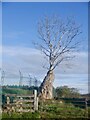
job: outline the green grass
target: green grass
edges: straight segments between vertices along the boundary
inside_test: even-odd
[[[73,118],[71,119],[76,118],[87,118],[88,114],[86,110],[87,109],[78,108],[80,107],[75,107],[74,105],[65,103],[60,103],[59,101],[53,100],[54,101],[48,100],[50,101],[40,102],[39,105],[39,110],[38,112],[30,113],[32,112],[25,113],[19,114],[21,113],[9,113],[11,114],[4,113],[2,114],[3,118]],[[89,110],[90,112],[90,107]]]
[[[39,106],[41,107],[39,108],[41,112],[41,115],[44,119],[47,115],[47,118],[70,118],[68,117],[73,118],[84,118],[88,116],[86,109],[81,109],[83,108],[76,107],[72,104],[68,103],[69,104],[65,103],[61,103],[58,101],[47,101],[43,103],[40,104],[43,104]]]
[[[27,118],[40,118],[40,116],[38,112],[30,113],[32,112],[22,113],[23,114],[12,112],[14,113],[6,114],[8,113],[3,113],[2,116],[2,118],[24,118],[22,119]]]

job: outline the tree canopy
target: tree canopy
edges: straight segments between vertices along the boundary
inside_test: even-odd
[[[77,88],[70,88],[67,86],[60,86],[62,87],[57,87],[56,90],[56,97],[60,98],[59,97],[73,98],[80,97],[80,94]]]

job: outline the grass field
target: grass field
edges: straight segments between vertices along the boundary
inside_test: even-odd
[[[59,118],[57,119],[64,118],[69,118],[67,119],[72,118],[72,119],[75,118],[88,118],[88,111],[90,111],[90,108],[86,109],[85,108],[75,107],[74,104],[70,103],[66,103],[65,101],[61,102],[62,101],[58,100],[53,99],[53,100],[40,101],[39,99],[39,110],[36,112],[19,113],[11,112],[6,112],[8,113],[3,112],[2,114],[2,118],[24,118],[22,119],[27,118],[33,119],[36,118],[47,118],[45,119],[50,118],[56,118],[54,119]],[[32,94],[33,91],[32,90],[28,90],[17,88],[3,88],[2,93],[5,94],[14,94],[21,95]]]
[[[25,95],[28,94],[32,94],[33,91],[29,90],[26,90],[18,88],[3,88],[2,91],[3,94],[12,94],[23,95],[21,94]]]
[[[76,107],[72,104],[68,103],[70,104],[64,103],[60,103],[60,101],[54,100],[50,101],[52,100],[50,100],[43,102],[39,102],[39,110],[37,112],[33,112],[21,113],[22,114],[18,113],[13,113],[15,112],[9,113],[3,113],[2,116],[4,118],[87,118],[88,116],[88,111],[85,109],[81,109],[83,108]],[[90,111],[90,108],[89,109]]]

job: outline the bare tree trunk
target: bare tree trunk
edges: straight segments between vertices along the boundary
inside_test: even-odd
[[[40,87],[40,91],[39,96],[41,99],[52,99],[53,97],[53,87],[54,75],[53,70],[49,70],[47,73],[47,74],[44,79]]]

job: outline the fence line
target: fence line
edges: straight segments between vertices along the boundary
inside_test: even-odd
[[[57,100],[59,100],[63,101],[67,103],[71,103],[76,106],[81,107],[85,107],[87,109],[89,106],[90,108],[90,100],[86,98],[60,98]]]
[[[8,109],[8,112],[13,111],[18,112],[22,112],[37,111],[38,109],[38,103],[37,90],[34,90],[34,94],[32,95],[24,95],[26,96],[22,95],[17,96],[13,94],[13,95],[8,94],[4,95],[8,98],[7,99],[6,103],[3,108],[7,108],[6,109],[7,112]],[[17,98],[15,99],[14,99],[13,103],[10,103],[10,96],[13,96]],[[4,110],[6,110],[4,109],[2,109]]]

